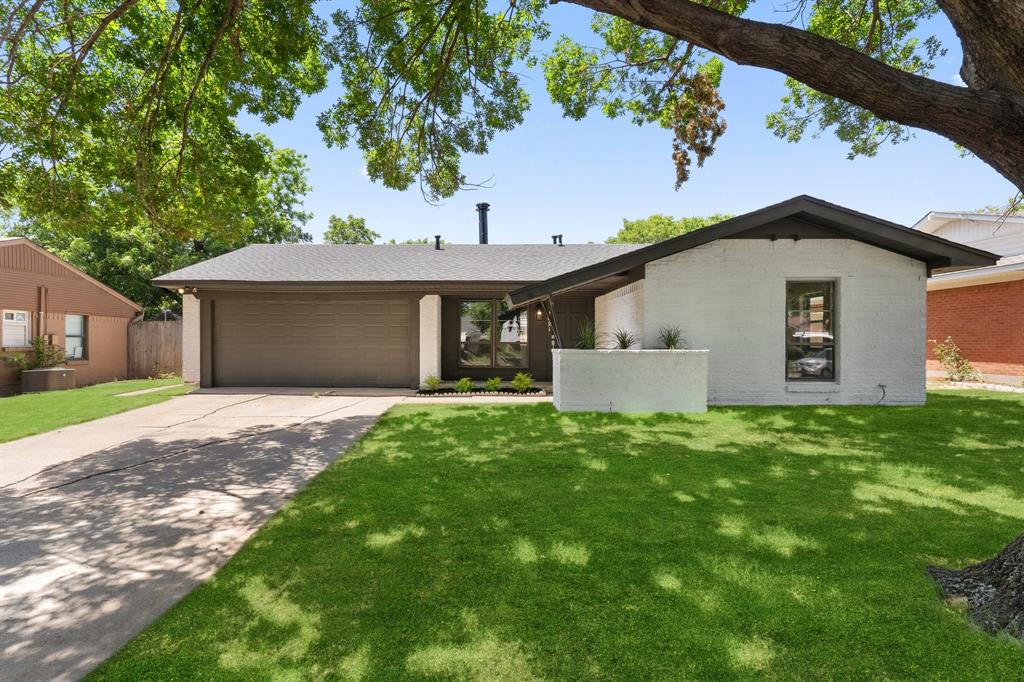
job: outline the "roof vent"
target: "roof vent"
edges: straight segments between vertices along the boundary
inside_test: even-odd
[[[437,250],[441,250],[441,235],[435,235],[434,238],[435,242],[434,245],[434,249]]]
[[[488,213],[490,205],[486,202],[476,203],[476,208],[478,213],[479,233],[479,244],[488,244]]]

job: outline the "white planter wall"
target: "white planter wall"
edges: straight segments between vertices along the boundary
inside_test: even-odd
[[[553,349],[553,405],[561,411],[640,412],[705,412],[707,404],[707,382],[708,350],[595,350]]]

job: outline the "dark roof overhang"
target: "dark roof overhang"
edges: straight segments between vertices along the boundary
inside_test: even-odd
[[[512,291],[505,297],[510,307],[518,307],[559,294],[614,274],[624,272],[653,261],[721,239],[752,237],[780,238],[824,237],[852,239],[913,258],[927,264],[929,273],[937,268],[986,266],[995,264],[998,255],[953,242],[808,196],[801,196],[761,209],[664,241]],[[777,231],[759,230],[773,226]]]

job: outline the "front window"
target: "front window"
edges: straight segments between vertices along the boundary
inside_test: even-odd
[[[84,315],[69,314],[65,316],[65,353],[67,359],[81,359],[85,358],[86,338],[86,324]]]
[[[6,347],[26,347],[30,345],[30,320],[28,311],[3,310],[2,345]]]
[[[527,366],[528,334],[527,324],[528,316],[526,310],[510,311],[504,301],[492,300],[465,300],[460,302],[460,366],[475,368],[521,368]]]
[[[786,355],[786,381],[834,381],[836,368],[835,283],[831,281],[787,281]]]

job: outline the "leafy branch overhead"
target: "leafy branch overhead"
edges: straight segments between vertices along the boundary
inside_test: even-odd
[[[417,185],[430,201],[450,196],[471,182],[462,168],[465,155],[486,153],[495,135],[521,124],[531,103],[522,81],[527,70],[542,65],[550,97],[574,120],[594,112],[668,130],[677,187],[712,154],[726,129],[720,85],[729,76],[725,60],[772,69],[788,76],[781,108],[767,119],[769,129],[790,142],[830,130],[849,144],[850,155],[875,154],[882,143],[905,141],[916,127],[936,132],[985,161],[1019,188],[1024,188],[1024,9],[1019,0],[789,0],[772,23],[747,18],[750,0],[567,0],[551,7],[546,0],[510,0],[504,5],[475,0],[353,0],[338,6],[307,0],[219,0],[213,3],[151,0],[0,0],[0,208],[74,229],[138,210],[162,231],[187,233],[197,222],[225,232],[238,231],[237,210],[257,194],[254,178],[268,166],[272,147],[239,130],[235,119],[244,114],[268,123],[293,116],[300,102],[337,79],[339,96],[316,121],[327,145],[359,147],[371,178],[397,190]],[[945,48],[923,28],[940,13],[953,25],[963,53],[962,87],[931,78],[932,66]],[[594,9],[592,46],[565,36],[551,40],[545,13],[565,12],[564,3]]]

